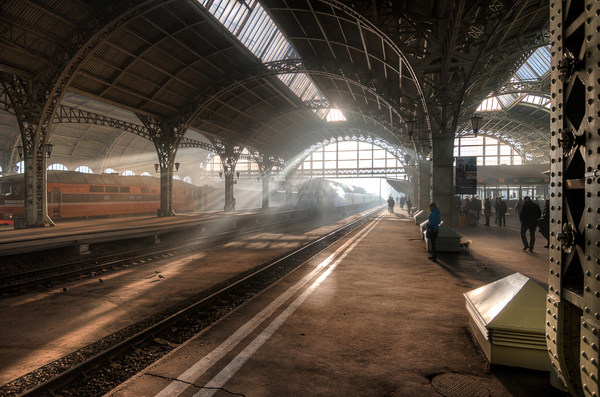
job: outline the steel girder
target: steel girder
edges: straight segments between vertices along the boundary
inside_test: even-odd
[[[303,73],[311,75],[320,76],[343,80],[368,92],[378,99],[379,104],[387,108],[386,113],[391,113],[397,116],[397,121],[401,123],[405,122],[401,113],[414,112],[418,109],[413,104],[415,99],[405,98],[403,93],[398,89],[391,86],[370,71],[359,70],[352,65],[339,62],[325,62],[318,60],[310,60],[288,59],[266,63],[255,68],[249,69],[235,76],[231,76],[217,83],[200,95],[190,109],[197,109],[190,112],[189,119],[191,123],[202,114],[208,104],[215,100],[221,95],[251,81],[273,75],[293,73]]]
[[[599,378],[600,352],[600,255],[600,120],[600,38],[598,31],[600,24],[600,3],[592,0],[550,0],[551,19],[552,89],[551,138],[551,169],[549,287],[547,303],[546,327],[547,347],[552,364],[560,379],[564,381],[573,396],[600,396]]]

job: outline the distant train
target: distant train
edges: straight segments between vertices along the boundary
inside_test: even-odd
[[[160,179],[149,176],[121,176],[117,174],[90,174],[68,171],[48,171],[47,182],[47,205],[48,215],[53,219],[81,218],[119,215],[156,214],[160,206]],[[14,215],[23,215],[24,191],[23,187],[24,179],[23,174],[0,177],[0,224],[13,224]],[[213,189],[209,187],[200,187],[178,180],[173,180],[173,211],[180,212],[201,210],[208,208],[211,199],[209,194]]]
[[[297,201],[297,206],[302,208],[306,207],[317,208],[324,210],[334,207],[340,207],[368,203],[378,199],[377,195],[367,193],[364,188],[352,186],[341,183],[328,180],[315,178],[302,183],[298,186]]]

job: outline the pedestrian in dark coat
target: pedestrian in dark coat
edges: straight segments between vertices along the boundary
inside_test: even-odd
[[[490,226],[490,218],[492,211],[492,207],[489,198],[486,198],[484,202],[484,213],[486,220],[485,226]]]
[[[542,211],[542,218],[538,223],[539,229],[541,234],[546,238],[547,242],[547,244],[543,247],[545,248],[549,248],[549,216],[550,218],[549,210],[550,212],[549,204],[549,200],[545,200],[544,205],[544,207]]]
[[[524,247],[523,250],[528,250],[531,252],[533,252],[535,241],[535,231],[537,227],[538,220],[541,216],[541,211],[538,205],[533,202],[528,196],[523,198],[523,206],[520,214],[521,230],[521,236]],[[527,241],[526,234],[528,229],[530,233],[530,238],[529,242]]]
[[[481,202],[477,197],[473,196],[471,199],[471,201],[470,205],[471,209],[475,211],[476,212],[476,216],[478,222],[480,218],[481,209],[482,207]]]
[[[497,214],[499,223],[498,226],[506,226],[506,217],[507,207],[506,202],[503,201],[501,196],[500,198],[499,196],[498,201]]]

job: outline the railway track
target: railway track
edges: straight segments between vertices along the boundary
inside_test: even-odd
[[[203,236],[170,243],[164,243],[155,247],[148,246],[140,249],[136,249],[109,255],[82,260],[39,269],[35,269],[19,273],[0,276],[0,296],[9,296],[16,293],[21,293],[36,289],[53,287],[58,284],[78,279],[95,276],[105,272],[135,265],[140,263],[145,264],[149,262],[175,256],[242,239],[264,232],[267,228],[271,231],[288,227],[292,223],[297,226],[314,223],[313,217],[303,219],[288,219],[274,223],[270,223],[267,227],[263,225],[241,231],[231,231],[208,236]]]
[[[381,210],[377,208],[362,217],[302,247],[279,258],[274,259],[189,299],[159,315],[130,327],[117,335],[112,335],[66,357],[39,369],[0,388],[0,395],[19,395],[23,397],[65,395],[101,396],[182,343],[215,321],[292,271],[322,250],[358,227]]]

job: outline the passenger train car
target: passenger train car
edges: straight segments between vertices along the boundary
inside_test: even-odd
[[[315,178],[302,183],[298,186],[297,203],[297,207],[306,207],[317,208],[323,210],[334,207],[339,207],[362,204],[377,200],[377,196],[366,192],[364,188],[352,186],[337,182],[324,179]]]
[[[156,214],[160,206],[160,179],[149,176],[121,176],[117,174],[90,174],[68,171],[48,171],[47,182],[47,190],[48,215],[53,219],[81,218],[119,215]],[[13,224],[13,217],[24,213],[23,206],[24,195],[23,190],[24,178],[23,174],[0,177],[0,224]],[[173,211],[179,212],[202,210],[209,207],[211,187],[200,187],[178,180],[173,180]]]

